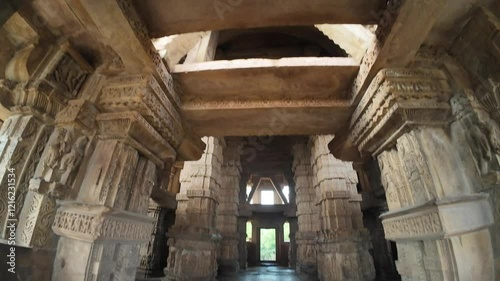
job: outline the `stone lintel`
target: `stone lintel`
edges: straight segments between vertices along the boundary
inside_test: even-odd
[[[391,240],[400,241],[438,240],[477,231],[491,226],[494,222],[493,216],[487,194],[476,194],[461,197],[433,200],[424,204],[416,206],[388,212],[380,216],[383,222],[386,239]]]
[[[175,158],[176,152],[149,123],[137,112],[123,112],[119,113],[109,113],[99,114],[96,118],[99,129],[99,139],[121,139],[131,146],[135,148],[153,161],[158,167],[163,167],[163,162],[170,158]]]
[[[146,242],[150,240],[154,221],[154,219],[149,217],[130,212],[113,209],[103,206],[93,206],[82,204],[70,204],[61,206],[57,211],[52,228],[55,233],[61,236],[77,240],[89,242],[102,241],[113,241],[121,243],[125,243],[129,242],[136,243]]]

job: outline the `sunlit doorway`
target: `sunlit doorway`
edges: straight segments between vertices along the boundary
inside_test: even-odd
[[[272,228],[264,228],[260,229],[260,261],[263,262],[276,262],[276,253],[277,249],[276,244],[276,229]]]

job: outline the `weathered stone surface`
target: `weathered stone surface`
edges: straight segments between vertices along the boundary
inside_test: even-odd
[[[224,140],[212,137],[203,138],[207,147],[201,159],[197,161],[186,162],[181,173],[181,189],[177,197],[178,205],[175,224],[169,231],[169,256],[165,273],[165,280],[214,280],[217,273],[217,258],[218,246],[221,236],[216,227],[217,206],[219,202],[219,191],[221,187],[221,181],[223,158]]]

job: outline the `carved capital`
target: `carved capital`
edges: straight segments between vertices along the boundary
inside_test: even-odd
[[[90,135],[96,130],[97,126],[95,120],[99,112],[97,108],[91,103],[86,100],[82,99],[68,101],[68,106],[56,115],[56,124],[61,125],[72,125],[80,129]]]
[[[105,111],[110,112],[138,111],[161,135],[165,139],[175,148],[180,146],[184,135],[184,131],[180,115],[176,108],[168,99],[165,93],[153,76],[149,75],[132,76],[118,77],[111,80],[109,85],[104,88],[101,96],[98,101],[98,106]]]
[[[441,126],[447,124],[451,119],[451,111],[449,101],[452,93],[446,77],[442,71],[435,69],[384,69],[375,77],[363,98],[356,109],[351,120],[349,140],[362,154],[376,155],[394,144],[399,137],[413,128],[420,126]]]
[[[120,139],[136,149],[152,160],[158,167],[163,167],[163,162],[170,158],[175,158],[175,151],[150,124],[137,112],[123,112],[121,113],[111,113],[99,114],[96,118],[99,130],[99,139]]]

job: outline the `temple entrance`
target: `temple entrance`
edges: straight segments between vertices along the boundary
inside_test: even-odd
[[[277,261],[276,257],[277,249],[276,229],[272,228],[261,228],[260,231],[260,261],[263,262],[275,262]]]

